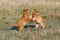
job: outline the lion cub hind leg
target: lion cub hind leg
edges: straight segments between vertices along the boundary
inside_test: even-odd
[[[43,29],[44,27],[45,29],[45,24],[43,19],[40,19],[40,23]]]
[[[44,22],[39,23],[41,24],[42,28],[45,28],[45,26]]]
[[[18,27],[18,31],[22,31],[22,30],[24,27],[24,25],[21,26],[20,24]]]
[[[24,23],[20,23],[18,26],[18,31],[22,31],[22,30],[24,27],[26,23],[27,22],[22,22]]]

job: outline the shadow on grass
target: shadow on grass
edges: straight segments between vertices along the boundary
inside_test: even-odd
[[[17,26],[14,26],[10,29],[13,30],[17,30]]]
[[[36,26],[34,25],[25,25],[24,28],[28,28],[29,27],[34,28]],[[14,26],[10,29],[13,30],[17,30],[17,26]]]
[[[25,25],[24,28],[28,28],[29,27],[34,28],[36,26],[34,25]]]

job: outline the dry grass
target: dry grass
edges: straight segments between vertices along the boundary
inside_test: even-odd
[[[37,0],[39,1],[35,0],[0,0],[0,40],[60,40],[60,0]],[[23,29],[23,31],[21,31],[21,32],[16,30],[16,28],[12,30],[11,28],[13,27],[9,24],[15,23],[20,17],[21,17],[23,13],[22,12],[23,8],[24,9],[27,8],[32,12],[31,13],[33,12],[31,10],[35,9],[34,8],[38,10],[40,10],[42,17],[43,17],[46,24],[46,28],[44,29],[43,30],[39,24],[40,27],[37,29],[33,28],[29,26],[28,27]],[[31,24],[34,26],[35,26],[35,23]],[[27,22],[27,24],[28,24],[28,23]]]

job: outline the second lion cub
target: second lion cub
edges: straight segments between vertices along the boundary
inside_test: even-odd
[[[40,14],[39,11],[38,12],[35,8],[34,11],[32,15],[33,21],[37,22],[36,23],[36,27],[34,28],[38,28],[38,24],[41,24],[42,28],[45,28],[45,24],[43,19]]]

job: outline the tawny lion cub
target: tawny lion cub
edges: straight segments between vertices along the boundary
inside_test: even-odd
[[[29,20],[30,24],[32,19],[29,15],[29,10],[28,9],[24,9],[23,11],[24,13],[22,17],[15,23],[15,26],[17,26],[18,31],[21,31]]]
[[[36,27],[34,28],[38,28],[38,24],[41,24],[42,28],[45,28],[45,24],[43,19],[40,14],[39,11],[38,12],[35,8],[34,11],[32,15],[33,21],[37,22],[36,23]]]

